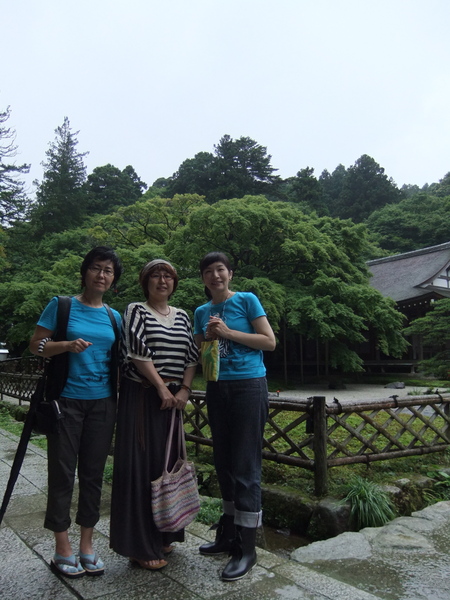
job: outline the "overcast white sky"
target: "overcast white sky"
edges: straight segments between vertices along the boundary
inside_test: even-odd
[[[249,136],[266,148],[279,175],[289,178],[308,165],[318,177],[325,168],[332,172],[340,163],[349,168],[363,153],[372,156],[398,185],[435,183],[450,171],[450,1],[442,0],[2,0],[0,11],[2,58],[0,69],[0,111],[10,105],[12,113],[7,125],[15,129],[20,153],[15,163],[31,163],[30,181],[42,178],[42,163],[57,126],[68,116],[73,132],[78,131],[78,152],[90,151],[85,161],[88,170],[110,163],[121,169],[130,164],[149,186],[158,178],[172,176],[182,161],[202,151],[212,151],[222,135]]]

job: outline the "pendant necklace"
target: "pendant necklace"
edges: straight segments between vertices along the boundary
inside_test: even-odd
[[[165,314],[160,311],[148,302],[149,307],[150,307],[154,310],[159,314],[164,317],[168,317],[170,315],[171,309],[169,305],[169,310],[168,310],[167,314]]]

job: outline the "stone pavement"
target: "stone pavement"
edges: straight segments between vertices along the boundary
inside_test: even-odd
[[[110,489],[105,487],[102,505],[102,516],[96,528],[96,548],[106,564],[105,576],[99,577],[86,577],[73,581],[53,575],[48,565],[53,553],[53,535],[42,527],[46,498],[46,454],[36,446],[29,446],[21,472],[0,530],[0,598],[19,600],[47,599],[62,600],[122,599],[131,600],[308,600],[450,600],[450,503],[441,503],[411,517],[401,518],[382,528],[364,530],[358,533],[346,533],[332,539],[295,550],[290,560],[279,557],[262,549],[258,549],[258,563],[249,575],[237,582],[222,582],[218,576],[228,558],[203,558],[196,549],[202,542],[213,538],[206,526],[194,522],[188,529],[185,544],[178,544],[166,568],[158,573],[131,566],[128,561],[110,550],[108,537]],[[18,441],[17,437],[0,429],[0,500],[3,496]],[[72,537],[76,541],[76,527]]]

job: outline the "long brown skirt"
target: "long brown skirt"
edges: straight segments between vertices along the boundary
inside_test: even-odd
[[[184,542],[184,530],[174,533],[162,533],[157,529],[152,517],[151,500],[151,481],[156,479],[163,473],[165,448],[171,410],[160,410],[161,401],[154,388],[144,388],[139,383],[123,378],[121,383],[115,441],[110,528],[110,546],[117,554],[142,560],[155,560],[163,558],[162,548],[174,541]]]

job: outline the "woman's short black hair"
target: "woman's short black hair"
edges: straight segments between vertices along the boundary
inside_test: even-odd
[[[114,279],[111,285],[115,285],[118,281],[122,273],[123,269],[119,258],[113,249],[105,246],[99,246],[88,252],[84,258],[80,268],[82,287],[85,287],[85,278],[88,268],[96,261],[110,261],[113,263],[114,275]]]
[[[207,267],[216,262],[220,262],[224,264],[228,271],[231,272],[232,270],[231,264],[229,259],[225,253],[221,252],[210,252],[203,257],[200,262],[200,272],[202,276]],[[211,299],[212,297],[210,290],[205,286],[204,290],[206,295],[208,299]]]

